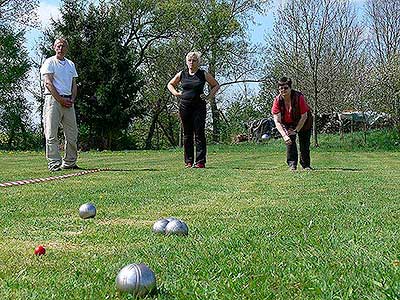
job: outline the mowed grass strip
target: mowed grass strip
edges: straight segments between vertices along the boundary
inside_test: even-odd
[[[119,294],[115,287],[115,276],[125,264],[144,262],[156,273],[158,292],[152,299],[400,299],[400,236],[399,232],[400,208],[400,152],[334,152],[312,151],[312,160],[316,170],[311,172],[299,171],[292,173],[286,169],[283,146],[253,145],[236,146],[210,146],[207,169],[184,169],[181,150],[116,152],[89,152],[80,154],[79,165],[85,168],[109,168],[113,170],[60,180],[0,189],[0,299],[131,299],[131,295]],[[50,176],[43,153],[29,152],[2,152],[0,156],[0,182]],[[183,237],[154,235],[151,231],[152,224],[160,217],[178,217],[189,225],[189,236]],[[96,205],[97,213],[95,219],[81,220],[78,214],[79,205],[90,201]],[[37,258],[32,252],[39,243],[46,247],[46,255]],[[75,171],[63,171],[57,174],[69,174]]]

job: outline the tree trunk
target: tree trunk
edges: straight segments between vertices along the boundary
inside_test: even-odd
[[[220,142],[220,117],[219,112],[217,106],[215,97],[214,97],[210,99],[210,103],[212,118],[212,138],[213,142],[218,143]],[[215,79],[215,62],[216,62],[215,58],[211,52],[211,56],[209,66],[209,72]]]
[[[313,132],[314,142],[314,146],[317,147],[319,146],[318,142],[317,129],[317,124],[316,122],[318,110],[317,111],[318,103],[318,94],[317,83],[315,79],[314,84],[314,105],[313,109],[314,113],[313,126]]]
[[[170,134],[170,133],[160,121],[161,120],[157,120],[157,123],[160,127],[164,133],[171,145],[171,146],[175,146],[176,145],[175,142],[173,135]]]
[[[147,136],[144,149],[148,150],[152,149],[152,138],[153,138],[156,126],[160,112],[159,110],[156,110],[153,114],[151,123]]]

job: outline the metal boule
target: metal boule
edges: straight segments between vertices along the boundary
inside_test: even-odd
[[[168,235],[188,235],[188,227],[185,222],[176,219],[171,221],[170,221],[165,228],[165,234]]]
[[[165,232],[165,228],[169,222],[167,219],[160,219],[154,223],[152,229],[154,233],[159,234],[164,234]]]
[[[84,203],[86,204],[81,205],[79,209],[79,216],[84,219],[93,218],[96,216],[96,207],[91,203]]]
[[[260,137],[265,140],[270,139],[271,136],[267,133],[264,134]]]
[[[132,294],[138,297],[143,297],[150,293],[156,289],[156,280],[154,272],[146,265],[142,263],[138,264],[130,264],[122,268],[119,272],[116,278],[116,286],[118,291],[123,292],[127,292]]]

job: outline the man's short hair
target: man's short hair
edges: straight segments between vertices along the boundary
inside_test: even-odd
[[[291,79],[286,77],[281,77],[283,78],[280,78],[278,82],[278,86],[282,86],[287,85],[291,88],[292,84],[292,80]]]
[[[63,37],[59,37],[61,38],[57,38],[54,43],[53,45],[54,47],[57,43],[62,42],[68,49],[69,45],[67,39]]]

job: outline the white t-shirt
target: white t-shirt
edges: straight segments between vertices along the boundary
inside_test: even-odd
[[[58,60],[55,55],[47,59],[46,59],[41,68],[40,71],[42,75],[47,74],[53,74],[54,78],[53,83],[54,86],[60,95],[72,95],[72,81],[74,77],[79,77],[76,70],[75,65],[72,61],[66,58],[62,61]],[[45,89],[45,93],[50,93],[46,87]]]

